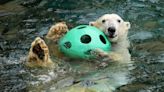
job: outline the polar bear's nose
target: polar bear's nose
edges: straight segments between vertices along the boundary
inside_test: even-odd
[[[115,33],[115,27],[109,27],[108,29],[108,33]]]

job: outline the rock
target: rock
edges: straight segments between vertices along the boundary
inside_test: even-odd
[[[42,0],[22,0],[24,1],[20,4],[26,7],[33,7],[38,5]]]
[[[15,13],[3,11],[0,11],[0,17],[11,15],[15,14]]]
[[[0,5],[3,4],[4,4],[10,1],[14,1],[12,0],[0,0]]]
[[[5,11],[5,12],[14,13],[14,14],[16,13],[18,14],[21,12],[26,8],[22,7],[21,5],[19,5],[19,3],[18,3],[20,0],[0,0],[0,3],[1,1],[8,1],[8,2],[5,2],[5,4],[2,5],[0,5],[0,9],[1,11]],[[10,2],[9,2],[10,1]]]
[[[152,42],[148,41],[150,42],[146,42],[136,45],[135,46],[137,50],[147,51],[153,53],[158,53],[164,51],[164,47],[163,49],[164,45],[164,43],[159,41],[154,41]]]
[[[158,22],[156,21],[148,21],[144,24],[144,28],[148,29],[150,29],[148,30],[153,29],[158,27]]]

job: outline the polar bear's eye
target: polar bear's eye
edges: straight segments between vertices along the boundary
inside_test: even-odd
[[[120,24],[121,20],[120,19],[117,20]]]
[[[105,23],[105,19],[101,21],[103,22],[101,23]]]

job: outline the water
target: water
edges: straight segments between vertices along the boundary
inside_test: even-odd
[[[92,0],[88,1],[84,0],[54,0],[46,0],[28,0],[30,1],[22,0],[4,0],[2,3],[0,0],[0,69],[0,91],[32,91],[36,92],[40,91],[57,92],[61,92],[65,90],[76,92],[80,90],[86,90],[90,92],[95,92],[95,90],[105,92],[109,92],[111,89],[117,92],[164,92],[164,35],[164,0],[118,0],[120,1],[112,0]],[[55,57],[52,57],[54,61],[59,61],[59,68],[51,70],[45,69],[29,69],[23,65],[25,58],[28,53],[31,43],[35,37],[40,36],[44,36],[51,25],[59,21],[66,21],[70,28],[80,24],[88,24],[89,21],[93,21],[97,18],[106,13],[116,13],[120,15],[123,19],[131,22],[131,27],[132,27],[129,31],[129,38],[131,42],[131,47],[130,49],[134,63],[134,65],[113,67],[112,63],[108,68],[102,69],[97,69],[95,64],[91,62],[67,62],[60,60],[56,60]]]

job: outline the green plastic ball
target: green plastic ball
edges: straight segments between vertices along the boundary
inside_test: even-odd
[[[66,33],[66,35],[61,38],[59,42],[60,51],[64,53],[66,55],[73,58],[82,58],[84,59],[93,58],[94,56],[90,54],[90,50],[91,51],[95,49],[99,48],[105,51],[110,51],[111,45],[107,38],[106,37],[103,32],[95,27],[86,25],[82,25],[78,26],[72,29]]]

